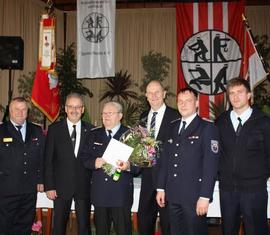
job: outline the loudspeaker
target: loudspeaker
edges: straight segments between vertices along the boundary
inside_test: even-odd
[[[18,69],[22,70],[23,68],[24,54],[24,45],[23,41],[21,37],[0,36],[0,69],[12,69],[14,70]]]

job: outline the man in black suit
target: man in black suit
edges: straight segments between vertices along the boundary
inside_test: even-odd
[[[235,235],[239,233],[241,218],[244,222],[245,234],[250,235],[268,235],[267,214],[267,204],[268,200],[267,183],[270,173],[270,118],[264,113],[254,108],[250,107],[251,92],[249,82],[241,78],[233,78],[227,84],[227,93],[232,109],[225,112],[218,118],[217,123],[220,132],[221,144],[221,157],[219,167],[219,177],[220,199],[223,235]]]
[[[133,201],[133,173],[138,173],[137,167],[130,166],[129,162],[118,161],[118,168],[122,171],[118,181],[114,181],[113,178],[106,174],[102,168],[105,163],[104,159],[102,157],[109,143],[111,138],[119,140],[122,134],[126,132],[129,129],[121,124],[120,121],[123,115],[122,112],[122,106],[117,102],[108,102],[103,106],[102,116],[103,126],[92,131],[87,142],[84,152],[81,157],[84,163],[85,167],[91,169],[93,173],[91,184],[91,197],[95,210],[94,218],[96,229],[96,235],[109,235],[110,233],[111,224],[113,221],[114,228],[117,235],[132,235],[131,216],[131,209]]]
[[[75,93],[67,95],[65,106],[65,111],[67,115],[67,118],[49,126],[46,144],[45,155],[45,188],[46,194],[49,199],[54,200],[53,235],[65,235],[67,222],[69,217],[72,200],[73,198],[75,202],[75,208],[78,226],[78,235],[88,235],[91,233],[90,222],[90,211],[91,207],[90,202],[90,186],[91,172],[85,169],[79,157],[84,146],[86,137],[93,126],[80,120],[84,110],[84,105],[82,95]]]
[[[9,110],[10,120],[7,122],[0,125],[0,211],[0,235],[31,235],[31,227],[34,221],[36,205],[37,191],[42,192],[43,190],[43,174],[42,170],[44,143],[45,139],[41,127],[27,121],[28,106],[26,100],[20,96],[12,100],[9,106]]]
[[[208,209],[209,203],[212,197],[217,172],[219,157],[219,142],[218,129],[211,123],[200,118],[196,112],[198,105],[197,93],[190,88],[186,88],[179,91],[177,102],[178,109],[182,117],[181,119],[171,123],[168,127],[171,131],[166,140],[162,154],[166,158],[162,158],[161,169],[158,180],[157,193],[157,203],[163,208],[167,200],[169,206],[169,215],[171,227],[171,235],[205,235],[208,233],[206,217]]]
[[[169,235],[169,223],[167,211],[167,207],[161,208],[157,206],[156,199],[156,178],[159,173],[160,165],[160,159],[158,159],[157,163],[154,167],[150,168],[144,168],[142,171],[142,179],[140,197],[138,213],[138,217],[139,231],[140,235],[154,235],[155,231],[155,225],[158,212],[160,216],[161,228],[162,235]],[[146,96],[148,101],[150,105],[150,109],[142,114],[140,120],[141,124],[147,127],[149,131],[151,131],[156,139],[162,142],[165,140],[166,134],[168,130],[168,126],[170,122],[180,117],[179,113],[175,110],[165,104],[164,101],[166,94],[164,88],[160,82],[153,80],[147,85],[146,90]]]

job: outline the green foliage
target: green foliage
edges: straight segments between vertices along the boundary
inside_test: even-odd
[[[61,118],[65,117],[65,113],[64,109],[65,101],[67,95],[72,92],[76,92],[91,97],[93,96],[92,92],[86,87],[82,84],[82,80],[76,78],[76,62],[74,48],[74,43],[73,43],[66,48],[68,49],[60,49],[60,51],[57,55],[57,64],[56,69],[59,79],[59,85],[60,89],[59,93],[60,101],[60,113],[59,117]]]
[[[145,74],[144,78],[140,87],[140,91],[144,93],[147,85],[150,81],[154,80],[163,81],[168,77],[171,60],[167,57],[162,55],[161,53],[151,51],[147,54],[141,57],[141,59],[143,67]]]
[[[122,101],[128,100],[129,98],[137,100],[137,93],[133,91],[129,90],[133,83],[131,79],[131,74],[128,74],[128,73],[127,69],[124,74],[121,69],[120,72],[116,73],[114,77],[107,78],[105,91],[104,92],[100,99],[100,101],[105,100],[103,99],[115,100],[119,102]]]
[[[266,112],[270,111],[270,79],[268,74],[268,79],[264,81],[260,84],[254,89],[254,106]],[[269,73],[270,69],[269,65],[270,61],[270,44],[267,35],[263,35],[261,36],[257,35],[255,38],[256,47],[258,51],[258,53],[262,56],[265,63],[265,64],[266,69]]]
[[[123,116],[122,123],[125,125],[130,127],[136,125],[138,123],[140,112],[139,114],[138,103],[132,103],[131,101],[127,101],[125,102],[121,102],[123,106]]]
[[[18,80],[18,89],[19,95],[25,98],[29,103],[30,104],[29,107],[28,119],[32,122],[39,124],[42,124],[44,119],[44,116],[40,110],[35,106],[31,103],[31,98],[32,88],[35,76],[35,72],[29,72],[28,75],[22,75]]]

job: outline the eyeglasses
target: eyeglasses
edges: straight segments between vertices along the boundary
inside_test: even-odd
[[[66,105],[67,108],[71,110],[79,110],[83,108],[83,106],[78,106]]]
[[[117,113],[120,113],[118,112],[102,112],[101,115],[104,116],[111,116]]]

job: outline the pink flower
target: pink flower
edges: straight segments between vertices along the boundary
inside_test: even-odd
[[[32,231],[37,232],[42,232],[42,223],[40,220],[35,223],[33,223],[32,228],[31,227]]]

